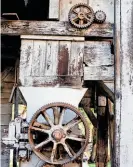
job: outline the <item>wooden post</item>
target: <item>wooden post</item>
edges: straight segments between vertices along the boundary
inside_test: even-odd
[[[107,101],[105,96],[99,96],[98,99],[98,108],[97,119],[98,123],[97,128],[97,143],[96,160],[96,167],[105,167],[107,166],[108,152],[108,113],[106,109],[107,109]]]
[[[133,165],[133,111],[133,0],[116,0],[115,3],[115,123],[114,154],[114,158],[113,167],[132,167]]]

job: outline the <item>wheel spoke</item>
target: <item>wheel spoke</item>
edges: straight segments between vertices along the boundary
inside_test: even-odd
[[[54,143],[51,155],[51,162],[55,161],[54,160],[55,155],[56,153],[57,145],[54,141]]]
[[[84,12],[84,9],[81,5],[80,10],[80,12]]]
[[[73,11],[76,15],[77,14],[79,13],[75,10],[77,9],[73,9]]]
[[[85,20],[90,21],[89,17],[88,19],[86,15],[85,14],[84,19],[87,19]]]
[[[42,112],[42,114],[51,127],[54,125],[48,114],[46,112]]]
[[[75,22],[79,19],[77,15],[74,19],[73,17],[73,21]]]
[[[50,141],[50,139],[48,139],[44,141],[35,146],[35,149],[41,148],[43,146],[49,143]]]
[[[33,126],[40,127],[44,129],[49,130],[50,128],[50,127],[44,124],[40,123],[36,121],[35,121],[33,125]]]
[[[63,108],[60,115],[59,125],[62,125],[63,124],[63,120],[65,113],[65,108]]]
[[[53,107],[54,120],[54,124],[57,125],[59,122],[59,112],[57,107]]]
[[[81,119],[77,120],[73,120],[68,123],[64,128],[67,130],[70,130],[68,129],[72,128],[77,125],[81,122]]]
[[[41,132],[46,133],[48,134],[49,130],[47,130],[35,127],[31,126],[30,129],[33,130]]]
[[[68,147],[67,144],[63,143],[62,144],[63,146],[66,151],[70,157],[74,157],[73,156]]]
[[[83,25],[84,23],[85,22],[81,19],[79,22],[80,25]]]
[[[81,142],[85,142],[86,139],[73,136],[68,136],[67,139],[68,139]]]

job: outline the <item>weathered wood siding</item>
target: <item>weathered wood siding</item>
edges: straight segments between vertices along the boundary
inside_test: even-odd
[[[106,22],[114,23],[114,0],[107,0],[109,1],[105,0],[100,1],[98,0],[60,0],[60,21],[68,21],[68,15],[70,8],[76,4],[80,3],[84,3],[88,5],[93,8],[94,12],[99,11],[97,10],[101,10],[105,12],[107,17],[106,20]]]
[[[102,41],[87,41],[85,42],[84,57],[84,61],[85,65],[84,70],[84,80],[113,80],[114,78],[114,57],[111,53],[111,47],[110,42]]]
[[[74,83],[79,82],[81,85],[81,76],[83,76],[83,61],[84,45],[84,41],[68,41],[68,37],[66,41],[65,42],[65,38],[61,42],[59,38],[57,41],[46,40],[28,39],[22,39],[21,47],[20,68],[20,76],[19,74],[20,80],[22,85],[27,86],[35,86],[39,85],[46,86],[53,86],[58,84],[63,85],[69,86],[70,83],[71,87]]]
[[[133,166],[133,133],[133,79],[133,0],[117,0],[115,3],[115,12],[116,10],[115,17],[115,70],[116,68],[115,75],[115,136],[114,155],[113,159],[114,161],[113,166],[122,167],[129,167]]]
[[[89,29],[80,30],[71,26],[68,22],[66,22],[60,21],[62,22],[54,21],[15,21],[8,21],[6,20],[1,22],[1,33],[4,35],[12,35],[10,36],[17,35],[54,35],[77,36],[82,36],[90,37],[94,36],[99,37],[104,37],[108,38],[112,37],[113,39],[113,25],[111,24],[92,24],[90,28],[89,26]]]
[[[60,21],[68,21],[68,14],[71,7],[79,3],[83,3],[87,4],[87,0],[60,0]]]
[[[12,105],[8,103],[9,99],[12,89],[12,88],[14,84],[14,68],[12,67],[8,67],[2,72],[1,73],[1,104],[0,121],[0,130],[1,136],[0,140],[1,142],[1,138],[8,134],[8,130],[7,132],[9,123],[11,121],[12,107]],[[10,151],[10,150],[5,147],[7,146],[2,143],[0,143],[1,144],[0,157],[2,159],[0,159],[2,166],[3,167],[9,167]]]
[[[88,0],[88,4],[93,8],[94,12],[98,11],[99,10],[103,10],[101,11],[105,12],[106,16],[106,21],[105,22],[115,23],[114,22],[114,0]]]

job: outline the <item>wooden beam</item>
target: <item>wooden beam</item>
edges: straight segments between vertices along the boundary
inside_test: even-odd
[[[101,90],[104,95],[108,97],[111,101],[112,102],[114,103],[114,97],[115,99],[114,94],[111,90],[112,89],[110,89],[105,85],[103,81],[97,81],[97,85],[99,89],[100,90]]]
[[[105,96],[98,96],[98,107],[97,120],[98,124],[97,125],[97,142],[96,159],[96,167],[105,167],[107,166],[108,156],[108,117],[107,106],[106,108],[107,104],[107,101]]]
[[[115,1],[115,55],[115,135],[114,144],[115,142],[114,149],[114,158],[113,167],[129,167],[133,166],[133,133],[133,125],[132,127],[133,121],[133,0],[119,0]]]
[[[13,35],[11,36],[18,35],[59,35],[76,36],[95,37],[102,37],[113,38],[113,25],[109,23],[101,24],[92,24],[88,29],[80,30],[73,27],[68,23],[70,22],[48,21],[11,21],[3,20],[1,23],[1,34],[4,35]]]

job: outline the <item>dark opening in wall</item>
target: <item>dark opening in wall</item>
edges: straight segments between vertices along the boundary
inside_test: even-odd
[[[48,19],[49,7],[49,0],[29,0],[26,8],[27,14],[27,19],[30,20],[46,20]]]
[[[1,14],[3,18],[8,19],[8,14],[15,13],[17,14],[20,20],[48,20],[49,18],[48,19],[49,11],[49,0],[1,0]],[[2,14],[6,13],[6,16],[5,16]]]

